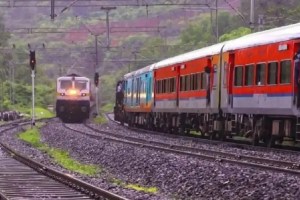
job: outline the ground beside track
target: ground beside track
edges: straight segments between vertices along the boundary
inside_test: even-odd
[[[217,162],[212,162],[154,151],[106,141],[96,141],[82,135],[76,134],[64,129],[59,122],[55,122],[42,129],[42,133],[43,141],[55,147],[64,149],[70,152],[71,156],[83,162],[101,165],[105,169],[106,173],[100,175],[96,178],[80,177],[94,184],[107,184],[107,180],[112,176],[117,179],[129,183],[134,183],[142,185],[146,187],[156,187],[160,190],[157,195],[137,193],[132,190],[120,190],[117,185],[112,184],[108,186],[111,191],[116,190],[126,195],[131,199],[237,199],[294,199],[298,198],[300,178],[294,176],[278,173],[265,172],[253,169],[230,165]],[[20,150],[27,152],[36,159],[58,167],[48,157],[16,140],[10,135],[6,137],[8,142],[19,146]],[[102,124],[101,128],[119,131],[126,131],[118,125],[107,126]]]

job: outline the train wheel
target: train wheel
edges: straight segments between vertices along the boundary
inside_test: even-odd
[[[271,135],[267,141],[267,147],[271,148],[274,147],[275,143],[275,138],[272,136]]]
[[[253,146],[257,146],[259,143],[259,138],[257,134],[255,133],[252,134],[252,138],[251,142]]]
[[[186,130],[186,134],[189,135],[190,133],[190,129],[188,127]]]
[[[224,141],[226,138],[226,133],[224,132],[219,132],[218,135],[218,139],[222,141]]]
[[[209,138],[211,140],[215,140],[216,136],[216,132],[212,131],[214,132],[210,133]]]

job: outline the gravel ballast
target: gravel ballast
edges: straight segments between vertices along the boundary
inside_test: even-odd
[[[99,141],[77,133],[65,129],[60,122],[55,121],[50,123],[41,129],[42,141],[50,146],[63,149],[69,152],[71,157],[84,163],[95,164],[100,166],[105,170],[97,177],[89,177],[76,174],[63,169],[55,164],[48,156],[20,141],[15,137],[15,133],[5,133],[0,139],[17,150],[47,165],[64,171],[95,185],[131,199],[297,199],[300,195],[300,177],[269,171],[263,171],[246,167],[217,162],[213,162],[194,158],[167,153],[104,140]],[[138,184],[145,187],[154,187],[158,188],[158,194],[151,194],[123,188],[110,182],[113,178],[129,184]],[[102,125],[97,127],[107,129],[107,125]],[[117,126],[119,130],[124,129]],[[113,131],[111,127],[108,128]]]

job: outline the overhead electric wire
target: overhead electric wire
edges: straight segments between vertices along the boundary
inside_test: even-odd
[[[205,0],[201,0],[201,2],[189,1],[190,2],[180,3],[175,2],[177,1],[171,2],[173,1],[167,1],[155,3],[152,2],[150,3],[146,1],[139,0],[131,1],[118,0],[114,1],[110,0],[87,0],[89,1],[81,0],[76,0],[78,1],[70,0],[56,0],[56,7],[65,8],[67,7],[66,3],[71,3],[69,2],[73,1],[74,5],[72,3],[72,7],[96,7],[109,6],[128,7],[132,6],[133,7],[140,7],[147,6],[145,7],[156,6],[203,6],[208,5],[207,1]],[[12,0],[14,1],[9,1],[7,5],[4,4],[0,4],[0,7],[50,7],[50,4],[45,5],[45,2],[51,2],[48,0]]]

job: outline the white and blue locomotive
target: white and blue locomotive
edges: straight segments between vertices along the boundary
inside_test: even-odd
[[[56,107],[56,113],[57,117],[61,119],[64,122],[68,122],[81,121],[85,120],[89,118],[90,111],[91,97],[91,82],[89,78],[85,77],[75,74],[68,75],[57,78],[57,84]]]

